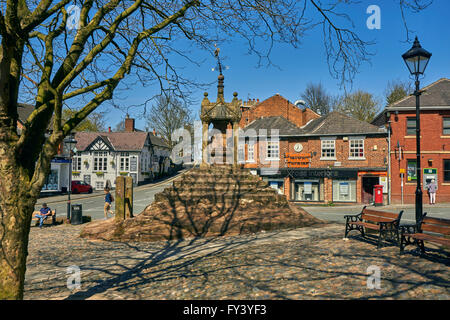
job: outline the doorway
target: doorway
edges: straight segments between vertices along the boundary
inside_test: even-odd
[[[374,186],[379,184],[379,177],[369,176],[367,177],[362,177],[362,195],[361,200],[363,204],[369,204],[374,202]]]

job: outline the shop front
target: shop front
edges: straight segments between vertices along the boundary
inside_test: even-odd
[[[50,171],[41,190],[42,193],[57,193],[66,192],[69,184],[69,175],[70,163],[68,159],[60,158],[54,158],[51,162],[51,166]]]

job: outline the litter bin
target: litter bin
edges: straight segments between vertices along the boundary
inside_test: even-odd
[[[377,206],[382,206],[383,204],[383,186],[381,185],[374,185],[374,199],[375,197],[374,205]]]
[[[71,224],[75,225],[82,224],[82,205],[80,204],[75,204],[71,206]]]

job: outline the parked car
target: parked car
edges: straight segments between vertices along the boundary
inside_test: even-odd
[[[84,192],[91,193],[93,192],[93,189],[91,185],[83,181],[79,181],[75,180],[76,181],[72,181],[71,188],[73,194],[82,193],[86,193]]]

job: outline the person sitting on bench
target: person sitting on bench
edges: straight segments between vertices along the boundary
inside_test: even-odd
[[[51,211],[51,209],[46,205],[48,204],[44,203],[43,202],[42,207],[39,212],[39,214],[36,214],[35,217],[38,218],[39,218],[40,222],[39,227],[42,228],[43,223],[45,219],[47,219],[48,216],[52,214]]]

